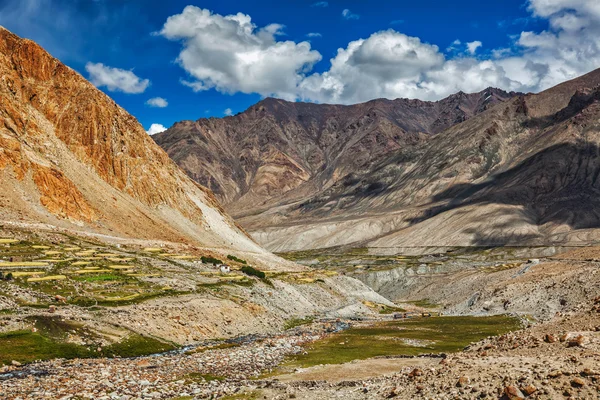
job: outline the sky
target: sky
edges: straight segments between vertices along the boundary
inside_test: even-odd
[[[491,86],[522,92],[537,92],[600,67],[600,0],[510,0],[492,1],[470,0],[339,0],[321,1],[309,0],[253,1],[211,0],[0,0],[0,24],[16,34],[36,41],[53,55],[88,79],[138,119],[150,134],[160,132],[178,121],[233,115],[268,96],[294,101],[351,104],[381,97],[438,100],[458,91],[475,92]]]

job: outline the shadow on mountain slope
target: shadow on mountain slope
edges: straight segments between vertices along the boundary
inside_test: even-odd
[[[549,147],[528,158],[518,165],[504,172],[498,174],[481,183],[475,184],[468,183],[455,185],[435,195],[432,203],[446,202],[445,204],[433,206],[425,211],[420,217],[410,220],[411,224],[416,224],[439,214],[467,206],[487,203],[522,206],[531,216],[531,222],[537,225],[550,223],[558,225],[566,224],[575,229],[600,228],[600,217],[596,210],[600,210],[600,147],[594,143],[563,143]]]

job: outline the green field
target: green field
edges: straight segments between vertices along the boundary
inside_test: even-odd
[[[35,317],[33,322],[38,331],[24,330],[0,334],[0,364],[10,364],[13,360],[23,363],[56,358],[65,358],[70,359],[74,358],[107,357],[132,357],[158,353],[175,349],[172,344],[162,342],[152,338],[130,333],[122,341],[103,347],[98,352],[98,345],[94,344],[88,346],[67,342],[66,338],[69,333],[75,332],[90,338],[94,341],[98,337],[95,333],[77,324],[62,321],[58,318],[48,317]]]
[[[306,348],[307,354],[298,355],[293,357],[286,363],[286,367],[308,367],[323,364],[340,364],[355,360],[366,359],[379,356],[400,355],[412,356],[431,353],[447,353],[459,351],[471,343],[478,341],[489,336],[500,335],[520,328],[519,320],[508,316],[493,316],[491,317],[443,317],[419,318],[378,323],[372,326],[355,327],[313,343]]]

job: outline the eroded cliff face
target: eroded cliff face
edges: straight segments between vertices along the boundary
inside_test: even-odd
[[[93,233],[153,240],[173,241],[215,248],[235,248],[260,254],[267,254],[226,215],[210,192],[187,177],[149,137],[137,120],[76,72],[51,56],[34,42],[22,39],[0,27],[0,168],[3,190],[0,196],[0,220],[22,223],[44,223],[67,229],[77,227]]]

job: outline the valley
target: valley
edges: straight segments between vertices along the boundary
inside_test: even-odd
[[[389,398],[411,398],[416,395],[475,393],[485,399],[513,383],[520,391],[529,386],[549,396],[567,391],[583,396],[594,391],[597,357],[595,350],[600,344],[600,301],[596,296],[599,283],[600,249],[591,247],[455,248],[420,248],[391,256],[370,253],[366,248],[336,248],[279,254],[303,267],[287,271],[265,271],[265,278],[243,272],[244,260],[232,253],[227,260],[232,272],[220,272],[215,254],[184,247],[113,245],[74,236],[3,228],[0,249],[0,266],[4,280],[0,281],[0,341],[5,349],[0,360],[0,393],[8,399],[27,392],[31,397],[71,398],[273,398],[294,396],[298,398]],[[523,363],[537,372],[520,377],[519,372]],[[579,375],[585,384],[575,387],[570,383]],[[535,351],[536,359],[526,358]],[[569,344],[577,338],[582,344]]]
[[[600,187],[600,69],[535,94],[489,88],[473,93],[458,92],[437,101],[376,99],[355,105],[319,104],[266,97],[236,115],[180,121],[154,136],[104,92],[34,42],[0,29],[0,398],[13,400],[266,399],[515,399],[597,398],[600,391]],[[268,25],[258,36],[274,38],[279,25]],[[154,97],[143,106],[155,104],[169,105]],[[239,24],[241,14],[224,20]],[[121,70],[123,80],[135,73]],[[203,85],[180,80],[183,86]]]

